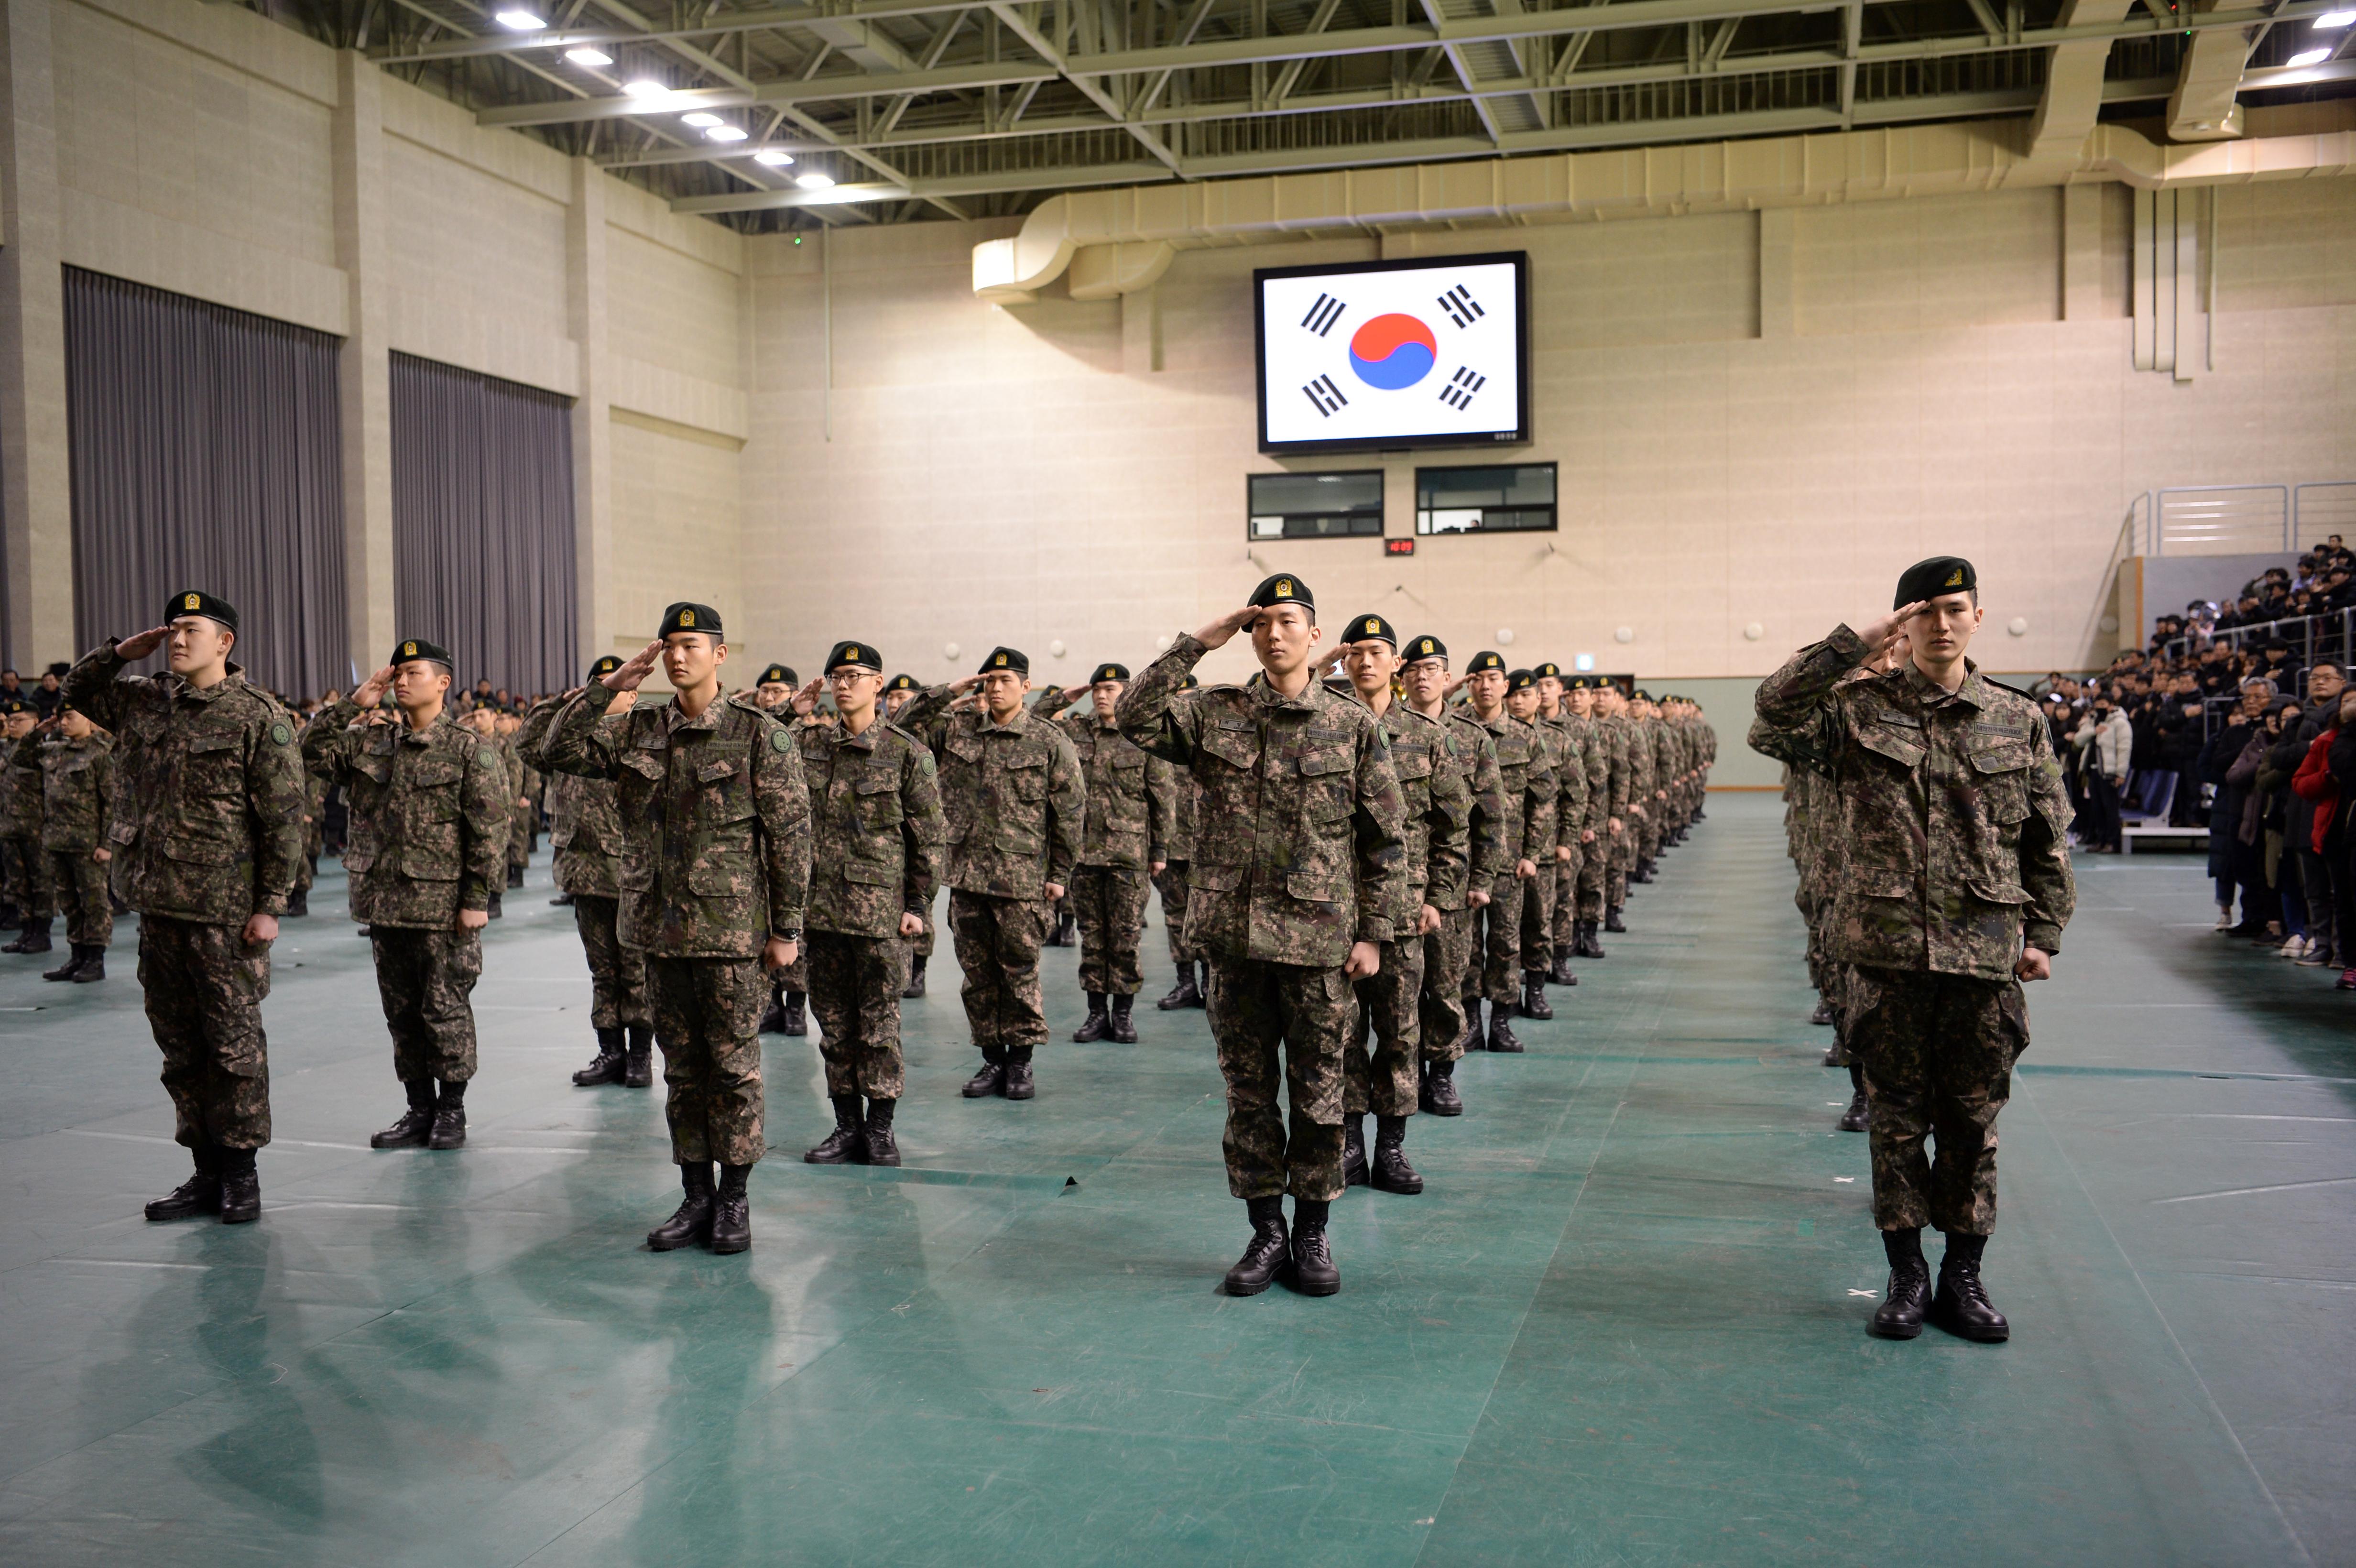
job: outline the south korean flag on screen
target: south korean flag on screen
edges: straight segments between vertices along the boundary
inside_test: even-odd
[[[1271,443],[1483,434],[1516,429],[1520,399],[1515,265],[1493,263],[1263,278],[1265,439]]]

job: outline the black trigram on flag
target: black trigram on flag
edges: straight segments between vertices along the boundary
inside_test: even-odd
[[[1466,288],[1460,284],[1438,297],[1437,302],[1457,327],[1465,328],[1486,313],[1472,297]]]
[[[1329,376],[1322,375],[1301,388],[1322,417],[1330,417],[1333,412],[1346,405],[1348,400]]]
[[[1323,337],[1338,321],[1346,309],[1344,303],[1322,292],[1308,314],[1300,324],[1315,335]]]
[[[1461,411],[1468,407],[1473,397],[1485,384],[1486,378],[1471,371],[1469,368],[1460,367],[1439,395],[1440,400]]]

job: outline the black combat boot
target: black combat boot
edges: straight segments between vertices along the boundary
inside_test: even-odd
[[[50,934],[52,921],[50,917],[27,917],[23,921],[17,941],[0,946],[0,953],[30,955],[48,952],[53,948]]]
[[[1007,1054],[1004,1096],[1010,1100],[1028,1101],[1035,1096],[1035,1080],[1032,1061],[1032,1048],[1025,1046],[1012,1049]]]
[[[1874,1313],[1869,1330],[1877,1337],[1909,1339],[1919,1337],[1931,1294],[1929,1269],[1921,1246],[1920,1228],[1881,1232],[1890,1272],[1885,1298]]]
[[[1831,1026],[1836,1021],[1830,1003],[1826,1000],[1820,1000],[1808,1020],[1811,1025],[1819,1026]]]
[[[785,994],[786,1015],[783,1033],[790,1037],[805,1037],[807,1033],[807,1018],[806,1011],[807,993],[789,989]]]
[[[1433,1060],[1427,1061],[1420,1100],[1422,1109],[1436,1116],[1460,1116],[1463,1110],[1462,1099],[1452,1079],[1455,1064],[1453,1061]]]
[[[1106,993],[1088,992],[1087,997],[1087,1015],[1082,1026],[1072,1036],[1073,1041],[1084,1043],[1103,1040],[1109,1035],[1111,1027],[1108,1008],[1108,997]]]
[[[781,974],[773,974],[767,1001],[757,1029],[758,1033],[780,1033],[785,1031],[786,1015],[784,1001],[784,985]]]
[[[750,1165],[722,1165],[710,1225],[709,1243],[714,1253],[734,1253],[747,1251],[752,1243],[746,1187]]]
[[[1133,996],[1114,995],[1110,998],[1109,1037],[1115,1043],[1134,1044],[1139,1041],[1133,1020]]]
[[[1861,1068],[1854,1062],[1848,1064],[1848,1070],[1853,1087],[1853,1101],[1837,1124],[1840,1130],[1847,1132],[1865,1132],[1869,1125],[1869,1100]]]
[[[1059,914],[1054,930],[1046,944],[1060,947],[1070,947],[1076,944],[1076,916],[1069,912]]]
[[[1608,907],[1601,929],[1606,932],[1616,933],[1625,933],[1628,929],[1621,918],[1620,911],[1622,906],[1615,905]]]
[[[524,885],[524,868],[521,864],[510,863],[507,869],[506,887],[511,889],[521,889]]]
[[[427,1145],[435,1118],[436,1101],[434,1082],[428,1079],[404,1084],[409,1106],[393,1125],[371,1136],[370,1146],[374,1148],[420,1147]]]
[[[919,998],[926,996],[926,957],[921,955],[912,955],[910,960],[909,977],[900,995],[905,999]]]
[[[1996,1343],[2009,1339],[2008,1321],[1991,1303],[1983,1285],[1980,1264],[1987,1236],[1949,1232],[1929,1316],[1930,1320],[1952,1335],[1978,1342]]]
[[[20,925],[22,917],[17,906],[11,902],[0,901],[0,927],[16,926]]]
[[[598,1044],[597,1054],[588,1065],[571,1075],[575,1086],[594,1086],[621,1083],[626,1072],[627,1055],[623,1028],[616,1027],[596,1029],[595,1035]]]
[[[84,948],[81,944],[70,944],[69,959],[58,967],[41,974],[43,980],[52,982],[70,982],[77,976],[86,962]]]
[[[1253,1233],[1240,1259],[1226,1275],[1222,1286],[1228,1295],[1242,1296],[1257,1295],[1268,1288],[1290,1257],[1290,1243],[1280,1195],[1246,1200]]]
[[[251,1222],[257,1220],[262,1203],[253,1149],[224,1149],[219,1153],[220,1184],[220,1220],[224,1225]]]
[[[1557,944],[1552,951],[1553,965],[1547,976],[1550,983],[1566,987],[1578,985],[1578,976],[1569,969],[1569,961],[1576,955],[1573,944]]]
[[[1490,1019],[1485,1048],[1494,1053],[1522,1053],[1526,1049],[1512,1030],[1508,1019],[1509,1008],[1494,1003],[1490,1007]]]
[[[1463,997],[1462,1004],[1466,1019],[1466,1028],[1459,1041],[1461,1054],[1486,1049],[1485,1036],[1482,1020],[1482,1002],[1478,997]]]
[[[1326,1201],[1295,1198],[1290,1246],[1291,1285],[1301,1294],[1322,1297],[1338,1293],[1341,1279],[1327,1243],[1325,1232],[1329,1205]]]
[[[676,1250],[710,1241],[714,1210],[714,1184],[712,1163],[705,1161],[690,1161],[680,1165],[683,1200],[670,1217],[648,1233],[646,1245],[654,1252]]]
[[[1401,1116],[1377,1115],[1376,1145],[1372,1163],[1371,1184],[1377,1190],[1406,1195],[1419,1194],[1423,1189],[1423,1180],[1406,1157],[1403,1147],[1408,1118]]]
[[[970,1099],[1003,1094],[1006,1085],[1006,1067],[1002,1055],[994,1049],[985,1050],[982,1068],[962,1087],[963,1097]]]
[[[862,1125],[861,1100],[857,1094],[831,1097],[830,1102],[835,1114],[835,1127],[829,1136],[804,1154],[806,1163],[821,1164],[865,1163],[866,1146]]]
[[[1841,1043],[1837,1038],[1833,1044],[1827,1048],[1821,1063],[1827,1068],[1839,1068],[1848,1065],[1848,1059]]]
[[[1524,1017],[1541,1021],[1552,1020],[1555,1013],[1544,995],[1546,972],[1542,970],[1526,970],[1519,1009]]]
[[[867,1164],[882,1167],[898,1167],[902,1162],[893,1128],[895,1100],[870,1098],[867,1102],[867,1115],[863,1131]]]
[[[93,944],[83,947],[83,962],[73,976],[74,984],[90,984],[103,981],[106,977],[104,963],[106,948]]]
[[[296,888],[289,892],[285,915],[289,918],[299,918],[307,917],[307,889]]]
[[[1630,875],[1629,880],[1633,884],[1649,884],[1655,880],[1653,861],[1647,860],[1640,860]]]
[[[1368,1172],[1363,1130],[1363,1113],[1344,1113],[1343,1120],[1344,1140],[1343,1176],[1345,1188],[1368,1184]]]
[[[194,1169],[189,1179],[170,1193],[144,1206],[145,1218],[151,1221],[166,1221],[218,1213],[221,1205],[220,1157],[224,1151],[210,1144],[199,1144],[191,1150]]]
[[[574,902],[573,895],[569,892],[561,892],[555,897],[551,899],[549,902],[552,907],[571,907]]]
[[[1577,939],[1575,943],[1575,955],[1592,960],[1601,960],[1607,957],[1598,940],[1598,923],[1590,920],[1577,923]]]
[[[466,1117],[464,1106],[465,1082],[446,1082],[441,1083],[427,1143],[428,1148],[445,1151],[464,1147],[466,1136]]]
[[[650,1085],[652,1079],[653,1030],[650,1022],[638,1022],[626,1025],[626,1046],[622,1083],[626,1087],[645,1088]]]
[[[1179,965],[1177,985],[1155,1004],[1159,1010],[1172,1010],[1201,1005],[1203,999],[1196,983],[1194,965],[1190,962]]]

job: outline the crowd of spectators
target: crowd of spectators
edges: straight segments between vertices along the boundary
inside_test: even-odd
[[[2271,568],[2227,603],[2194,602],[2179,615],[2160,615],[2147,646],[2122,651],[2104,673],[2086,677],[2051,674],[2037,690],[2079,815],[2072,838],[2082,853],[2119,853],[2127,820],[2206,829],[2219,932],[2255,942],[2304,966],[2338,968],[2340,988],[2356,990],[2356,832],[2348,831],[2341,802],[2356,810],[2356,688],[2350,687],[2340,612],[2356,608],[2356,559],[2336,535],[2290,568]]]

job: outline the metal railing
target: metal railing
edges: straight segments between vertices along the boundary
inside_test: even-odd
[[[2356,481],[2161,487],[2143,493],[2130,504],[2123,525],[2136,554],[2152,556],[2290,552],[2323,542],[2330,534],[2356,535]]]

